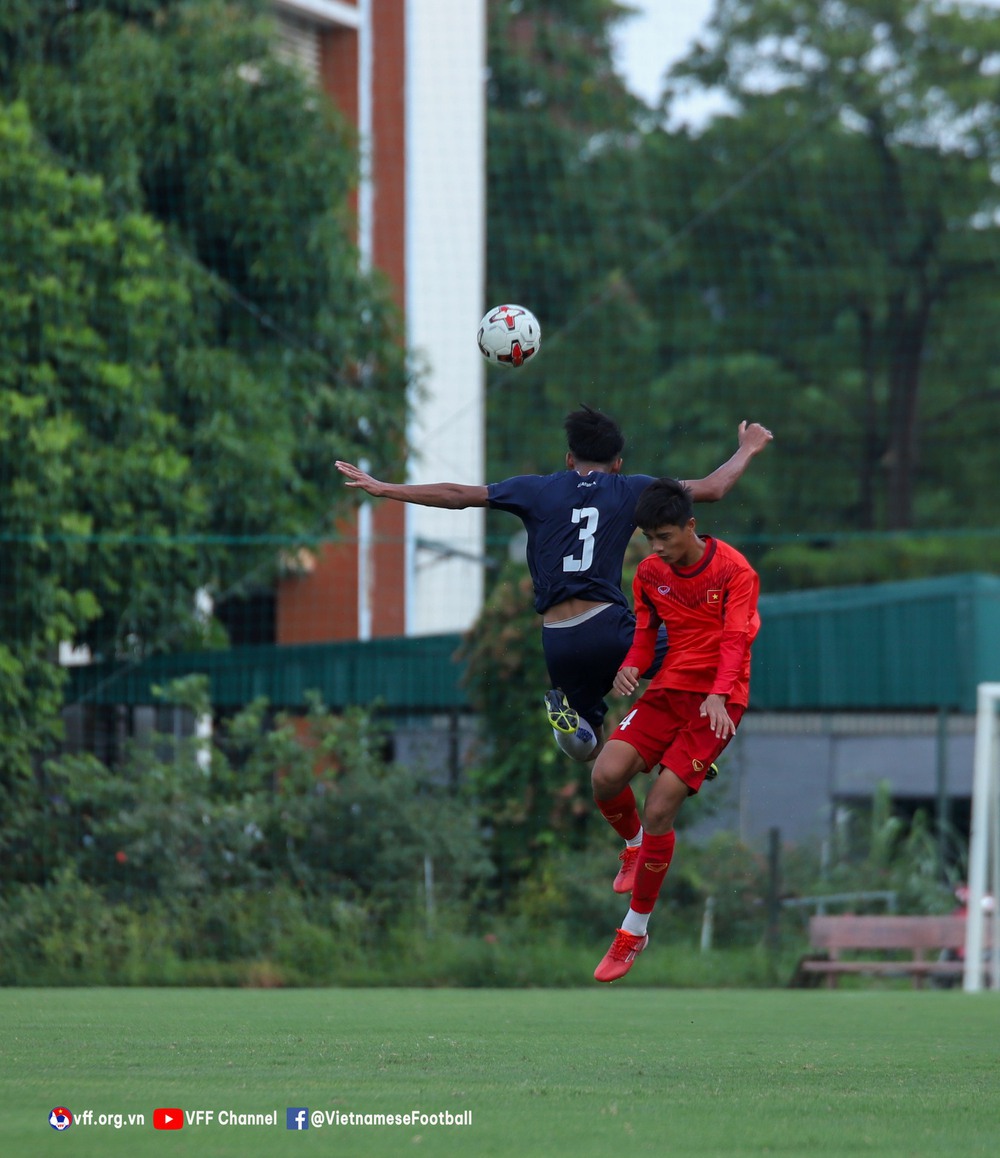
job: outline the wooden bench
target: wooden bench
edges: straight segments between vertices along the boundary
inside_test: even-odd
[[[964,916],[835,915],[811,917],[809,925],[810,950],[824,955],[806,957],[799,964],[800,973],[825,977],[827,988],[836,988],[841,975],[849,974],[910,975],[915,988],[921,988],[928,975],[956,978],[964,973],[964,963],[957,959],[941,959],[942,951],[956,952],[965,948],[966,921]],[[896,953],[897,957],[873,956],[874,953]],[[852,953],[850,957],[842,957],[841,953]],[[899,957],[899,953],[908,953],[909,957]],[[868,954],[859,958],[855,953]]]

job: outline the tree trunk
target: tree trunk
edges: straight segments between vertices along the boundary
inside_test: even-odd
[[[930,314],[930,296],[922,292],[915,308],[907,309],[903,301],[897,300],[890,311],[890,326],[888,346],[890,352],[887,451],[885,458],[886,474],[886,530],[906,530],[911,528],[913,519],[913,499],[918,458],[919,428],[919,397],[921,381],[921,364]]]
[[[858,502],[860,526],[864,530],[874,530],[876,526],[876,509],[875,504],[880,443],[878,424],[878,408],[875,395],[876,377],[875,329],[871,312],[865,305],[858,309],[860,359],[863,383],[861,451],[859,465],[859,483]]]

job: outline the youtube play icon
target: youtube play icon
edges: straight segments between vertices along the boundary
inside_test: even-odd
[[[153,1126],[159,1130],[170,1130],[181,1129],[184,1124],[184,1114],[181,1108],[156,1108],[153,1113]]]

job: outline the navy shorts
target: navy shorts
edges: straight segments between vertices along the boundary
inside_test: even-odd
[[[602,724],[607,711],[604,698],[610,690],[620,666],[632,644],[635,618],[629,608],[613,604],[578,625],[566,627],[542,626],[543,651],[552,686],[562,690],[572,708],[595,729]],[[667,649],[666,630],[660,625],[654,662],[641,678],[651,678],[661,665]]]

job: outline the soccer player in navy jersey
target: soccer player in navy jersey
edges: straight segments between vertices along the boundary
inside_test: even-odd
[[[697,534],[690,489],[676,479],[661,479],[648,486],[638,501],[635,518],[653,553],[640,562],[633,584],[636,623],[633,642],[612,684],[615,693],[631,696],[654,651],[659,629],[665,624],[671,644],[660,670],[605,744],[593,768],[592,783],[597,807],[633,852],[624,861],[613,888],[620,892],[631,891],[631,906],[608,951],[595,971],[595,978],[606,983],[624,976],[648,943],[647,924],[671,861],[675,844],[674,821],[687,797],[698,792],[710,767],[732,739],[749,701],[750,649],[759,629],[758,576],[743,555],[721,540]],[[660,765],[660,773],[648,787],[641,823],[630,781],[640,772],[648,772]]]
[[[635,619],[621,587],[624,554],[635,529],[634,510],[639,495],[655,480],[652,476],[621,474],[624,437],[615,420],[585,405],[567,416],[564,425],[567,437],[566,469],[552,474],[518,476],[487,485],[435,484],[394,484],[380,481],[348,462],[335,463],[349,485],[372,495],[426,506],[453,509],[487,506],[515,514],[527,531],[527,560],[533,583],[535,609],[541,614],[543,650],[552,688],[545,696],[546,713],[556,740],[565,753],[578,761],[592,760],[603,744],[604,701],[631,641]],[[722,499],[739,479],[752,458],[772,440],[771,432],[759,424],[743,422],[738,427],[738,450],[706,478],[686,482],[694,501],[710,502]],[[661,632],[655,652],[642,675],[651,677],[666,650],[666,634]]]

